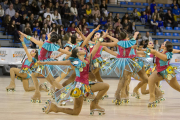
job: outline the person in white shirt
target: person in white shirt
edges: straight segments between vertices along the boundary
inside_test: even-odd
[[[98,14],[96,14],[94,15],[93,24],[95,28],[98,26],[99,22]]]
[[[49,14],[50,16],[50,21],[52,21],[52,16],[50,12],[50,9],[48,7],[46,10],[46,13],[44,13],[44,18],[46,18]]]
[[[76,4],[73,4],[71,8],[70,7],[71,14],[73,18],[73,21],[78,20],[79,20],[78,13],[76,6]]]
[[[64,1],[64,4],[67,3],[68,3],[68,7],[71,7],[71,1],[67,0]]]
[[[5,13],[6,15],[10,15],[12,18],[15,14],[15,10],[13,8],[13,4],[10,4],[9,8],[7,9],[6,9]]]
[[[4,15],[4,8],[3,10],[1,3],[0,6],[0,17],[1,19]]]
[[[149,32],[147,30],[146,35],[145,37],[144,35],[142,39],[145,40],[153,41],[151,36],[149,36]]]
[[[52,14],[52,18],[53,22],[57,24],[58,25],[62,25],[61,16],[56,9],[54,12],[54,14]]]

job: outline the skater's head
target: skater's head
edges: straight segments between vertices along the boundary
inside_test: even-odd
[[[127,40],[128,38],[128,34],[124,32],[122,32],[121,31],[120,36],[122,40]]]
[[[173,50],[173,46],[171,42],[167,41],[165,45],[165,48],[164,49],[169,52],[172,52]]]
[[[154,45],[152,41],[149,41],[147,47],[151,49],[155,48],[154,47]]]
[[[72,52],[71,57],[78,58],[81,56],[87,55],[86,54],[86,53],[85,49],[80,47],[76,47],[76,48],[72,50]]]
[[[38,59],[38,51],[34,49],[32,51],[31,49],[30,55],[36,59],[37,61]]]
[[[94,35],[94,37],[93,41],[95,41],[95,39],[99,39],[101,37],[101,33],[100,32],[96,32]]]
[[[58,39],[58,34],[56,32],[52,32],[48,34],[48,41],[54,43],[58,43],[56,42],[60,39]]]

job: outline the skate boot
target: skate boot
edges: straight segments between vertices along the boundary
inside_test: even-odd
[[[57,106],[49,100],[46,101],[48,102],[44,102],[49,105],[43,107],[45,108],[41,108],[43,109],[41,110],[47,114],[50,112],[52,112],[52,111],[57,113]]]
[[[134,93],[130,96],[136,97],[134,98],[140,99],[140,94],[137,92],[132,92]]]
[[[149,103],[148,106],[148,107],[152,107],[150,108],[155,107],[157,106],[156,102],[151,102],[153,103]]]
[[[7,92],[12,91],[14,92],[15,90],[15,83],[13,82],[12,81],[8,87],[6,87],[6,90]]]
[[[47,86],[47,82],[44,83],[39,86],[40,91],[43,91],[48,92],[49,90],[49,88]]]
[[[91,103],[90,108],[90,115],[94,115],[95,112],[98,112],[98,115],[104,115],[105,113],[105,109],[101,108],[97,103],[99,102],[93,100]]]
[[[35,93],[31,98],[31,102],[34,103],[41,103],[43,101],[40,100],[41,94],[40,96],[40,92],[35,92]]]

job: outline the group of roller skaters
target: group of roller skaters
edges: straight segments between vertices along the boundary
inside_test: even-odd
[[[148,107],[156,107],[158,102],[165,100],[163,97],[163,92],[160,88],[160,81],[166,80],[169,85],[176,90],[180,92],[180,86],[177,81],[176,77],[176,73],[179,67],[170,64],[170,60],[174,52],[179,54],[180,50],[174,50],[171,42],[167,41],[162,44],[160,50],[154,50],[154,45],[152,41],[148,42],[147,48],[141,50],[137,43],[136,38],[139,32],[135,32],[133,37],[131,37],[125,32],[120,33],[121,40],[119,40],[109,35],[108,36],[108,31],[99,33],[99,24],[86,38],[78,28],[75,29],[77,33],[69,35],[69,39],[63,50],[58,44],[58,33],[52,32],[47,35],[48,38],[46,42],[39,41],[19,31],[21,41],[27,56],[22,65],[21,69],[15,68],[10,68],[10,74],[11,80],[10,85],[5,89],[8,91],[15,91],[15,77],[21,80],[25,91],[35,91],[34,95],[31,97],[31,101],[41,103],[41,90],[48,91],[54,100],[47,100],[46,105],[43,109],[43,112],[47,113],[52,112],[60,112],[72,115],[78,115],[81,111],[84,99],[90,101],[90,114],[94,116],[94,112],[98,112],[101,115],[105,114],[105,109],[101,108],[98,103],[103,97],[108,97],[107,92],[109,88],[109,84],[105,83],[101,77],[101,74],[109,75],[115,73],[119,79],[118,85],[115,94],[114,104],[119,105],[129,102],[129,85],[132,77],[135,79],[140,81],[134,89],[132,95],[133,96],[139,99],[140,97],[139,88],[142,94],[150,94],[150,97]],[[25,39],[29,40],[39,46],[39,50],[33,50],[29,53],[24,40]],[[49,89],[46,84],[39,84],[38,76],[42,75],[51,85]],[[58,105],[65,105],[67,101],[75,102],[73,109],[69,108],[64,108]],[[102,50],[110,54],[115,57],[103,59],[102,54]],[[73,71],[72,75],[62,84],[59,82],[64,79],[71,71]],[[54,58],[50,58],[53,51],[58,51],[61,53]],[[66,53],[66,57],[59,61],[55,58],[61,57],[60,56]],[[109,49],[109,47],[118,47],[116,52]],[[113,42],[104,42],[104,38],[108,38]],[[29,86],[29,81],[33,81],[34,87]],[[149,90],[147,90],[147,85],[149,85]],[[55,104],[54,101],[60,104]],[[97,92],[96,95],[93,93]]]

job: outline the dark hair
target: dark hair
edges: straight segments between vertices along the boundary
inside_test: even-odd
[[[121,39],[125,39],[127,36],[128,35],[124,32],[121,32],[120,35]]]
[[[77,43],[76,42],[77,37],[76,34],[73,34],[71,37],[71,43],[73,44]]]
[[[31,30],[32,29],[28,28],[25,30],[25,34],[30,35],[31,35]]]
[[[165,45],[166,48],[168,52],[172,52],[173,50],[173,46],[171,42],[167,41]]]
[[[35,51],[36,55],[34,57],[37,61],[38,59],[38,50]]]
[[[78,53],[78,49],[76,48],[75,47],[72,51],[71,57],[78,58],[77,53]]]
[[[56,43],[58,40],[58,34],[56,32],[52,32],[50,36],[51,36],[50,41],[54,43]]]

